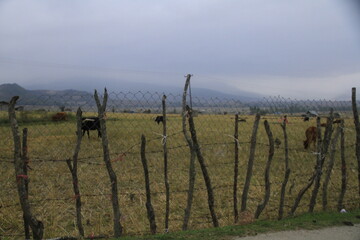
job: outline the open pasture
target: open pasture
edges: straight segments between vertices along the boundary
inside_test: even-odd
[[[165,198],[163,144],[165,139],[168,147],[170,195],[170,224],[169,231],[181,231],[187,195],[190,153],[182,131],[181,118],[180,114],[167,114],[167,139],[162,136],[162,124],[157,124],[154,120],[157,114],[127,113],[108,112],[106,124],[112,163],[118,178],[121,219],[125,234],[143,234],[149,232],[145,203],[144,176],[140,158],[140,138],[143,133],[147,139],[146,152],[150,174],[152,201],[155,210],[158,232],[164,232]],[[71,175],[66,163],[73,155],[76,139],[76,127],[75,118],[71,118],[67,121],[52,122],[47,120],[19,124],[19,129],[28,128],[28,154],[30,159],[29,180],[29,198],[34,215],[45,224],[45,237],[70,236],[78,235],[75,216],[75,203]],[[221,226],[234,224],[233,201],[234,155],[234,115],[199,114],[195,119],[196,131],[211,180],[215,197],[215,210]],[[86,235],[112,235],[112,209],[109,195],[111,194],[109,178],[103,161],[101,139],[97,137],[97,131],[90,131],[90,139],[85,135],[82,140],[78,169],[82,208],[83,223]],[[257,138],[253,176],[251,182],[248,200],[248,210],[252,215],[264,197],[264,170],[269,151],[269,145],[263,122],[267,119],[274,137],[282,142],[276,149],[270,172],[271,190],[270,200],[260,218],[276,218],[278,213],[281,183],[284,177],[284,140],[280,115],[267,115],[261,117]],[[0,123],[0,236],[22,236],[23,232],[22,214],[17,192],[13,162],[13,141],[9,124],[4,121]],[[289,116],[287,127],[290,166],[291,172],[285,199],[285,216],[289,211],[297,194],[307,183],[314,170],[317,155],[312,147],[306,151],[303,147],[306,127],[316,126],[315,118],[305,123],[302,118]],[[355,152],[355,132],[353,119],[349,118],[345,120],[345,154],[347,163],[348,183],[344,202],[347,209],[359,207],[360,200],[357,192],[357,178]],[[194,197],[189,229],[203,228],[212,226],[207,203],[207,193],[199,165],[196,163],[196,180]],[[239,122],[239,156],[238,199],[240,203],[250,149],[250,141],[255,115],[241,115],[246,122]],[[329,186],[329,209],[336,209],[341,186],[340,145],[338,141],[335,163]],[[311,188],[303,198],[297,212],[307,212],[311,192]],[[321,192],[320,190],[315,210],[321,210]],[[83,116],[95,116],[95,113],[85,112]]]

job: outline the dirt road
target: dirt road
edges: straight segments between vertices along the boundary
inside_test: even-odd
[[[316,230],[303,230],[289,231],[277,232],[273,233],[259,234],[255,236],[245,237],[238,237],[233,240],[289,240],[287,239],[296,240],[360,240],[360,224],[356,224],[355,226],[342,226],[332,227]]]

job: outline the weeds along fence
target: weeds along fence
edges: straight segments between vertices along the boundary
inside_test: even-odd
[[[278,219],[303,212],[327,210],[352,209],[360,207],[357,153],[357,131],[353,105],[349,95],[349,101],[303,100],[293,100],[276,97],[250,103],[227,99],[189,97],[186,87],[184,94],[136,93],[105,93],[97,98],[92,95],[80,96],[60,96],[13,99],[14,109],[9,117],[8,108],[2,107],[0,113],[0,237],[30,237],[31,231],[34,238],[52,238],[64,236],[102,237],[156,233],[248,223],[257,218]],[[100,116],[102,137],[95,131],[90,131],[90,137],[81,134],[82,117]],[[311,126],[316,127],[317,143],[304,150],[305,130]]]

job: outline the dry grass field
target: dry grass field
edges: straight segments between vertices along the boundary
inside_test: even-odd
[[[165,198],[162,125],[154,122],[155,114],[108,113],[107,128],[112,163],[118,178],[120,206],[122,214],[121,221],[126,235],[149,233],[149,229],[145,205],[145,195],[144,176],[140,158],[140,138],[143,133],[147,139],[146,154],[149,166],[153,206],[155,210],[158,232],[164,232]],[[20,129],[28,128],[28,148],[30,161],[29,180],[29,197],[34,215],[45,224],[45,238],[64,236],[77,236],[74,194],[72,188],[72,178],[65,160],[71,158],[75,147],[76,135],[76,124],[73,117],[63,122],[40,121],[34,123],[20,124]],[[200,114],[195,120],[197,134],[209,172],[215,196],[215,208],[221,226],[234,224],[233,208],[234,140],[234,115],[205,115]],[[102,144],[95,131],[90,131],[90,138],[84,135],[79,156],[79,183],[83,206],[82,210],[83,222],[86,235],[112,235],[112,208],[110,198],[110,181],[102,157]],[[168,114],[167,142],[169,163],[170,203],[170,224],[169,231],[181,231],[188,187],[189,150],[182,132],[181,118],[180,114]],[[0,128],[0,236],[21,236],[23,232],[22,214],[18,199],[13,162],[13,143],[9,123],[2,122]],[[291,173],[286,192],[285,205],[285,215],[289,211],[299,190],[306,184],[314,169],[316,159],[315,148],[305,151],[303,147],[304,133],[307,127],[316,125],[315,119],[304,123],[301,117],[289,117],[287,132],[289,140],[289,154]],[[249,192],[248,211],[253,215],[264,194],[264,170],[269,151],[268,140],[263,123],[265,118],[269,121],[274,137],[283,141],[283,134],[280,124],[280,115],[268,115],[261,118],[258,132],[253,176]],[[345,119],[346,158],[348,171],[348,182],[344,205],[349,209],[359,207],[360,200],[357,191],[357,178],[355,152],[355,132],[353,119]],[[284,144],[275,149],[270,178],[272,184],[270,201],[260,218],[275,219],[279,208],[280,189],[284,174]],[[207,193],[200,168],[197,162],[196,168],[197,172],[194,199],[189,229],[207,228],[212,226],[211,219],[207,205]],[[250,148],[250,139],[255,116],[240,116],[248,121],[239,123],[240,162],[239,167],[239,205],[245,177]],[[334,168],[329,186],[329,209],[335,209],[341,185],[341,171],[340,154],[337,150]],[[307,212],[311,189],[305,195],[296,213]],[[315,211],[321,211],[321,192],[320,190]],[[89,112],[84,116],[96,115]]]

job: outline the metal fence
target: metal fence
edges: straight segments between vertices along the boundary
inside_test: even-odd
[[[270,144],[263,124],[265,120],[269,123],[275,142],[275,148],[269,174],[271,189],[269,201],[259,218],[274,219],[279,217],[279,203],[284,176],[286,171],[285,158],[288,157],[290,173],[284,199],[284,216],[290,212],[299,193],[309,182],[314,173],[319,150],[312,146],[304,150],[305,130],[311,126],[317,126],[316,116],[320,117],[321,123],[325,123],[332,108],[335,119],[344,119],[344,153],[340,151],[340,139],[334,143],[334,167],[328,164],[331,152],[327,153],[323,171],[331,170],[326,209],[338,209],[342,184],[344,164],[340,161],[343,153],[346,161],[346,193],[340,207],[348,209],[359,207],[360,200],[357,191],[357,165],[355,155],[356,135],[350,97],[349,101],[297,100],[274,97],[265,98],[256,102],[243,102],[232,99],[204,98],[188,95],[187,102],[193,112],[197,137],[212,185],[216,213],[220,226],[234,224],[234,180],[235,148],[239,149],[238,195],[241,196],[245,184],[256,115],[260,113],[260,124],[256,135],[254,163],[246,210],[240,213],[238,224],[254,221],[256,208],[263,200],[266,193],[265,174]],[[157,232],[181,230],[184,222],[184,211],[187,203],[190,160],[190,151],[182,130],[182,94],[166,94],[166,137],[163,133],[163,122],[155,122],[156,116],[162,116],[162,93],[137,92],[117,93],[111,92],[109,96],[106,111],[106,124],[111,162],[118,179],[119,196],[123,234],[129,235],[150,233],[147,215],[145,183],[140,151],[142,134],[147,138],[146,148],[152,201],[158,228]],[[33,98],[20,98],[17,104],[17,118],[20,129],[28,128],[27,145],[29,192],[28,198],[34,215],[44,223],[45,237],[79,236],[75,218],[75,196],[72,188],[73,181],[66,161],[72,159],[76,143],[76,110],[80,107],[85,117],[97,116],[98,112],[93,96],[89,94],[84,96],[66,95],[40,96]],[[104,162],[101,139],[95,131],[90,131],[90,137],[84,134],[78,159],[78,182],[81,194],[82,214],[85,236],[113,236],[111,197],[111,187]],[[18,180],[14,171],[14,143],[6,106],[0,106],[0,113],[0,236],[11,237],[20,237],[24,235],[23,218],[17,190]],[[193,202],[188,229],[211,227],[213,223],[208,207],[208,189],[203,179],[202,170],[197,162]],[[166,225],[166,195],[164,177],[164,142],[167,146],[170,199],[169,223]],[[305,193],[295,213],[308,212],[311,198],[311,190]],[[314,210],[322,210],[321,198],[325,192],[320,192]],[[287,146],[285,142],[282,124],[286,124]],[[238,123],[238,139],[235,139],[235,127]],[[62,118],[55,117],[58,112],[65,112]],[[335,123],[333,127],[334,133],[341,124]]]

